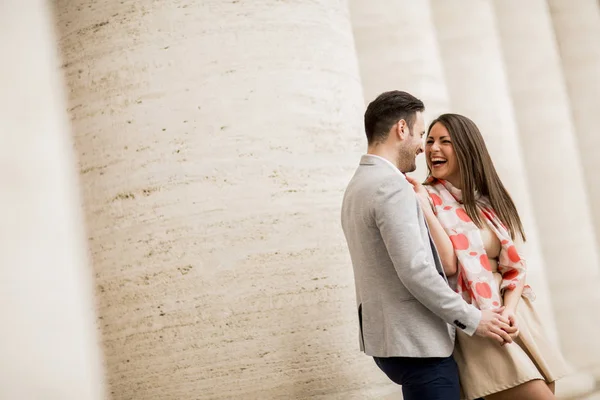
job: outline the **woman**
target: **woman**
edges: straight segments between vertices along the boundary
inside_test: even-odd
[[[444,114],[430,124],[426,141],[425,154],[430,174],[424,186],[410,179],[418,195],[445,271],[457,291],[462,294],[465,300],[481,309],[505,307],[503,314],[519,331],[514,343],[500,346],[488,339],[468,336],[461,331],[457,331],[455,357],[459,367],[462,391],[466,400],[483,397],[487,400],[518,399],[536,400],[554,399],[554,382],[567,373],[567,367],[561,355],[546,337],[538,316],[532,306],[533,294],[531,288],[525,284],[526,264],[515,244],[519,240],[525,241],[525,234],[519,215],[513,202],[498,176],[478,128],[469,118],[455,114]]]

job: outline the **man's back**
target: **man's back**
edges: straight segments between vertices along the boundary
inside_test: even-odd
[[[454,342],[454,328],[446,323],[468,326],[468,330],[474,330],[477,326],[479,315],[447,288],[443,271],[412,188],[404,176],[388,161],[374,155],[365,155],[347,188],[342,207],[342,225],[349,249],[354,270],[360,329],[360,347],[368,355],[379,357],[447,357],[452,353]],[[442,284],[445,290],[436,290]]]

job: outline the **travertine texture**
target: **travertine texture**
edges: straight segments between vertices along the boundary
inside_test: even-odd
[[[426,107],[425,116],[427,124],[440,114],[449,110],[447,89],[442,70],[438,45],[433,24],[429,1],[391,0],[352,0],[349,2],[361,75],[366,103],[370,102],[380,93],[394,89],[407,91],[424,101]],[[424,156],[417,157],[418,166],[417,171],[412,175],[421,180],[428,174]]]
[[[458,2],[450,2],[443,0],[432,0],[432,6],[435,24],[437,29],[452,111],[470,118],[477,124],[483,135],[499,175],[516,203],[528,237],[524,250],[528,265],[528,280],[537,295],[536,308],[542,317],[551,338],[557,342],[556,332],[542,255],[540,250],[539,237],[533,213],[522,155],[505,71],[491,2],[478,0],[466,0]]]
[[[362,122],[363,106],[384,90],[407,90],[426,102],[426,122],[449,110],[467,115],[480,126],[500,174],[516,202],[528,233],[529,280],[538,295],[537,306],[550,335],[579,369],[600,376],[598,343],[598,249],[600,225],[596,122],[600,89],[600,11],[596,0],[535,0],[521,3],[514,0],[350,1],[351,23],[346,1],[208,0],[201,2],[134,0],[54,0],[62,62],[53,62],[42,1],[0,1],[0,44],[8,62],[0,66],[1,159],[6,159],[2,265],[10,266],[0,284],[6,310],[0,337],[0,398],[34,398],[91,399],[103,397],[85,275],[86,259],[73,180],[68,174],[71,162],[56,77],[47,67],[61,63],[69,91],[69,111],[74,128],[95,277],[99,327],[102,333],[110,397],[117,399],[399,399],[399,391],[358,348],[357,315],[350,262],[338,219],[343,190],[366,147]],[[592,389],[593,376],[581,372],[558,384],[559,396],[577,396]],[[416,178],[426,176],[424,158],[420,156]]]
[[[370,359],[359,353],[352,269],[338,220],[343,191],[366,146],[362,129],[363,98],[346,2],[318,1],[283,2],[274,0],[182,2],[94,0],[57,1],[58,28],[70,93],[70,109],[76,134],[95,271],[110,390],[113,399],[375,399],[390,391],[385,378]]]
[[[580,155],[585,177],[586,187],[590,202],[597,243],[600,243],[600,176],[598,172],[600,168],[600,160],[597,150],[600,146],[600,135],[598,135],[598,116],[600,112],[600,103],[598,99],[600,91],[600,13],[598,1],[594,0],[580,0],[571,2],[563,0],[547,0],[550,10],[567,88],[576,132],[578,140]],[[571,165],[564,165],[564,169],[570,169]],[[595,373],[600,379],[600,369]]]
[[[562,349],[573,364],[583,370],[600,369],[600,342],[596,339],[600,329],[600,285],[598,259],[594,232],[569,104],[547,5],[544,0],[521,1],[515,0],[495,0],[494,4],[516,120],[519,129],[526,170],[542,247]]]
[[[82,214],[79,207],[75,167],[64,105],[62,82],[56,69],[55,39],[51,28],[50,13],[44,1],[24,0],[3,0],[0,4],[0,88],[0,221],[0,314],[2,318],[0,333],[0,399],[97,400],[103,399],[100,351],[94,326],[91,273],[87,258]]]

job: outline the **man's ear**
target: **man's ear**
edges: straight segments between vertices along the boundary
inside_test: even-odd
[[[396,133],[400,139],[404,140],[406,138],[407,132],[407,125],[405,120],[401,118],[397,123],[395,127],[396,131]]]

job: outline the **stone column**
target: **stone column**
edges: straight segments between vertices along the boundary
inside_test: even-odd
[[[525,227],[528,238],[524,250],[528,263],[528,281],[537,293],[536,308],[545,322],[551,338],[556,342],[557,337],[546,277],[545,265],[541,252],[538,232],[533,213],[515,119],[505,73],[492,5],[490,1],[466,0],[459,2],[450,2],[443,0],[432,0],[434,20],[438,35],[452,111],[470,117],[480,128],[499,174],[516,204]]]
[[[600,160],[597,156],[597,150],[600,145],[600,137],[597,133],[598,127],[598,121],[597,116],[600,111],[600,104],[597,99],[600,92],[600,12],[597,0],[581,0],[574,2],[559,0],[547,0],[551,15],[570,102],[574,125],[578,141],[580,153],[596,236],[597,246],[600,245],[600,177],[598,173],[600,169]],[[595,375],[600,376],[600,371]]]
[[[101,358],[94,324],[91,276],[87,256],[71,140],[67,121],[49,10],[45,1],[25,0],[5,0],[0,3],[0,122],[0,247],[0,314],[2,318],[0,333],[0,399],[103,400]]]
[[[562,349],[570,361],[581,370],[600,370],[600,342],[596,339],[600,329],[600,286],[598,258],[594,231],[569,103],[547,4],[544,0],[521,2],[517,0],[496,0],[494,3],[514,112],[520,136],[531,196],[535,206],[534,211],[538,226]]]
[[[438,45],[432,18],[429,0],[420,1],[400,0],[373,0],[368,2],[361,0],[352,0],[349,2],[356,45],[366,103],[370,102],[380,93],[390,90],[405,90],[424,101],[426,108],[425,115],[427,123],[442,113],[448,112],[448,94],[442,69]],[[417,158],[418,164],[417,170],[413,175],[423,181],[427,174],[426,159],[422,156]]]
[[[85,199],[111,393],[117,399],[322,398],[344,393],[344,399],[378,397],[387,378],[358,349],[358,326],[352,270],[338,218],[343,192],[366,146],[362,125],[364,105],[348,12],[344,2],[219,1],[187,2],[171,1],[59,0],[57,6],[62,49],[70,91],[70,108],[80,157]]]

